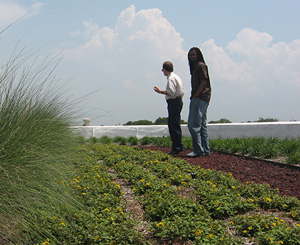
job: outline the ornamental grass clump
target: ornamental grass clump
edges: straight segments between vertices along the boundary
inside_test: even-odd
[[[74,152],[74,137],[70,127],[73,112],[72,106],[59,86],[55,83],[52,74],[57,64],[57,58],[49,58],[37,64],[38,57],[33,63],[29,60],[33,57],[23,52],[16,55],[13,54],[9,61],[0,70],[0,195],[0,244],[21,244],[25,241],[33,244],[38,237],[45,237],[37,221],[45,214],[53,214],[60,215],[62,208],[67,206],[71,209],[76,207],[76,202],[61,182],[71,173],[68,164]]]

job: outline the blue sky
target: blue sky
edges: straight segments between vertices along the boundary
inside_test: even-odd
[[[208,121],[226,118],[234,122],[256,121],[261,117],[277,118],[281,121],[300,120],[300,27],[300,0],[246,0],[242,1],[230,0],[203,1],[199,0],[180,1],[176,0],[138,0],[134,1],[120,0],[48,0],[42,1],[20,0],[0,0],[0,31],[18,19],[24,17],[0,35],[0,59],[1,65],[8,61],[10,55],[16,47],[37,52],[40,58],[59,53],[63,57],[54,74],[62,82],[67,81],[66,87],[69,93],[76,98],[89,94],[87,101],[81,104],[80,109],[81,114],[77,121],[80,125],[84,116],[92,119],[92,125],[115,125],[137,120],[147,119],[153,121],[159,117],[167,117],[167,112],[164,97],[154,92],[153,87],[165,88],[166,80],[161,71],[162,63],[167,60],[173,61],[175,71],[183,80],[185,92],[182,118],[187,122],[190,92],[190,79],[187,60],[187,51],[195,45],[201,49],[209,69],[212,87],[212,97],[208,112]]]

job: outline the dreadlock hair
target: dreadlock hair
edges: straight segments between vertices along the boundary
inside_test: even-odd
[[[190,74],[192,74],[195,67],[196,63],[201,62],[205,63],[205,61],[203,55],[201,51],[198,47],[194,47],[190,49],[188,53],[189,54],[190,52],[194,50],[196,53],[197,57],[197,61],[193,63],[193,62],[190,61],[189,56],[188,57],[189,64],[190,70]]]

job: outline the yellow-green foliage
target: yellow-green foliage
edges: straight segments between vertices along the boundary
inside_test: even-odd
[[[69,178],[72,173],[70,163],[74,155],[75,138],[70,128],[71,118],[71,107],[53,85],[51,77],[55,63],[51,60],[36,66],[32,65],[26,66],[26,60],[21,53],[19,57],[14,57],[1,69],[0,80],[0,194],[0,243],[8,243],[31,244],[39,237],[44,237],[44,232],[41,228],[39,223],[44,214],[60,214],[66,205],[78,206],[67,188],[59,183],[65,178]]]

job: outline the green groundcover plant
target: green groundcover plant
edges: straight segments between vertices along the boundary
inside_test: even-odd
[[[121,145],[114,143],[103,144],[93,143],[81,143],[76,149],[73,160],[69,162],[68,175],[56,172],[57,176],[54,180],[57,198],[48,192],[41,196],[33,186],[29,187],[39,196],[39,203],[32,205],[28,203],[26,212],[22,213],[22,208],[26,208],[24,204],[7,215],[2,214],[1,219],[6,221],[5,230],[8,243],[18,244],[150,244],[154,241],[158,244],[189,241],[195,244],[244,244],[251,241],[261,244],[300,244],[300,234],[299,215],[300,202],[296,198],[278,195],[278,191],[272,189],[267,185],[241,183],[233,178],[231,174],[192,166],[186,162],[163,153],[144,150],[138,147]],[[115,182],[116,178],[125,180],[142,206],[144,219],[149,223],[148,232],[152,233],[151,242],[136,230],[137,224],[128,210],[126,200],[126,194],[121,186]],[[269,212],[270,209],[277,209],[276,213]],[[6,201],[11,203],[10,196],[7,196]]]
[[[114,144],[88,144],[81,152],[82,156],[86,155],[86,161],[79,160],[75,167],[79,171],[72,184],[85,204],[94,214],[84,222],[89,231],[84,237],[90,237],[90,242],[116,244],[138,244],[147,242],[133,229],[136,225],[130,218],[131,214],[126,212],[126,204],[122,200],[126,194],[122,192],[122,187],[114,183],[110,174],[112,171],[120,178],[125,180],[131,187],[143,208],[145,217],[149,223],[155,239],[159,243],[173,242],[177,240],[193,242],[195,244],[243,244],[247,241],[252,240],[262,244],[298,244],[300,240],[300,228],[297,222],[300,213],[296,213],[300,206],[299,199],[278,195],[278,191],[272,189],[267,185],[241,183],[228,174],[222,172],[194,167],[182,160],[174,158],[162,153],[143,150],[137,147],[122,146]],[[279,210],[277,215],[266,211],[271,209]],[[82,236],[83,232],[77,236],[78,241],[84,242]],[[122,227],[119,231],[118,235],[113,231],[118,227]]]
[[[284,157],[286,163],[291,165],[300,164],[300,139],[283,139],[275,138],[253,137],[243,137],[245,138],[210,139],[210,147],[212,151],[231,153],[235,153],[245,155],[262,158],[271,159],[276,158],[280,156]],[[146,136],[138,140],[136,137],[131,137],[127,138],[118,136],[114,138],[110,138],[106,136],[99,138],[90,137],[89,141],[95,143],[103,143],[114,142],[119,143],[123,145],[139,145],[137,144],[145,145],[168,146],[170,147],[172,144],[170,137],[152,137]],[[182,142],[185,148],[192,149],[192,141],[191,137],[183,137]]]

